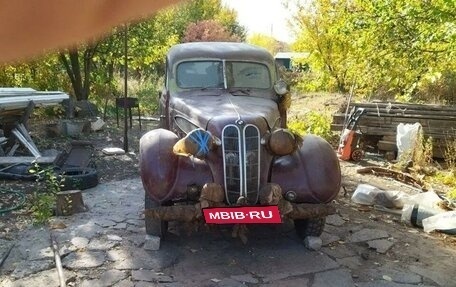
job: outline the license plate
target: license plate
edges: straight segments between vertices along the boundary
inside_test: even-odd
[[[278,206],[234,206],[232,207],[226,207],[204,208],[203,211],[205,222],[209,224],[261,224],[282,223],[281,217],[279,211]]]

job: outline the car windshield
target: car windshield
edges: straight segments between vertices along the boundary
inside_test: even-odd
[[[177,67],[177,76],[176,74],[177,85],[181,88],[217,88],[260,89],[267,89],[271,87],[270,75],[267,66],[259,63],[252,62],[230,61],[189,61],[180,63]],[[222,67],[225,62],[225,69]],[[226,74],[224,78],[224,70]],[[227,82],[225,86],[225,78]]]

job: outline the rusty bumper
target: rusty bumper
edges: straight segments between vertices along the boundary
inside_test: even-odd
[[[191,222],[203,219],[202,209],[209,207],[228,207],[223,203],[224,199],[224,194],[223,189],[220,185],[213,183],[208,183],[203,187],[199,202],[193,205],[184,205],[162,206],[145,210],[145,216],[158,219],[165,221],[176,221]],[[293,203],[288,201],[283,198],[280,186],[276,184],[270,183],[260,190],[260,204],[265,205],[277,205],[279,209],[282,219],[307,219],[324,217],[335,213],[336,209],[334,205],[330,203],[313,204],[307,203]],[[238,205],[246,205],[245,199],[240,197],[238,201]]]

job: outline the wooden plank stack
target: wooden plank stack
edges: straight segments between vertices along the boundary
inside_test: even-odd
[[[396,131],[399,123],[410,124],[418,122],[422,125],[425,137],[433,137],[434,157],[439,158],[443,158],[445,153],[447,143],[456,140],[456,106],[410,104],[393,102],[372,102],[370,103],[350,103],[349,112],[353,108],[364,108],[366,112],[360,119],[357,127],[363,134],[363,138],[370,139],[377,139],[377,148],[381,151],[394,151],[397,149],[396,144]],[[337,113],[333,115],[333,122],[331,127],[333,131],[342,131],[345,120],[345,113]]]

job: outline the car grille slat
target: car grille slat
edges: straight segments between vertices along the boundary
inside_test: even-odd
[[[244,145],[245,149],[244,156],[244,160],[245,168],[244,166],[245,176],[245,191],[247,195],[248,202],[253,204],[258,201],[259,192],[259,149],[260,147],[259,132],[258,128],[252,125],[247,125],[244,130]]]

